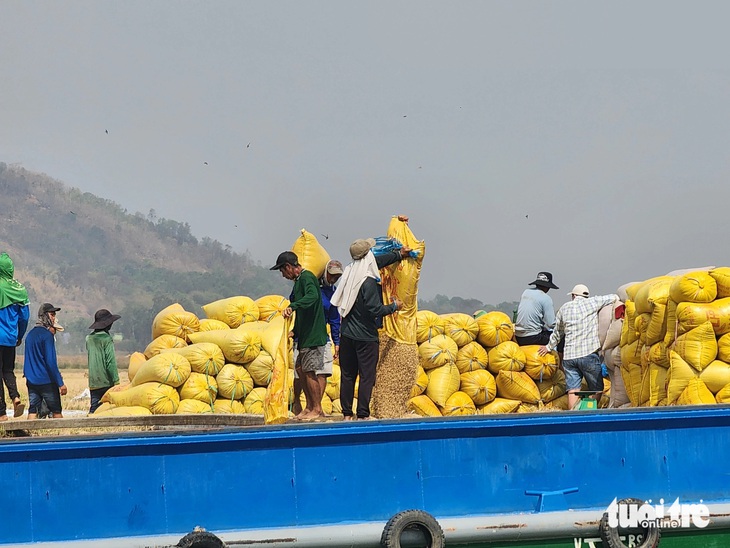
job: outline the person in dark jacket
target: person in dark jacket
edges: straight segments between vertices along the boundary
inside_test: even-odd
[[[14,279],[14,263],[7,253],[3,252],[0,256],[0,421],[8,420],[7,416],[4,384],[7,388],[9,398],[13,401],[14,417],[20,417],[24,412],[25,406],[21,401],[14,370],[15,366],[16,348],[21,344],[27,329],[29,318],[29,302],[26,288]]]
[[[64,329],[56,322],[56,313],[62,309],[45,302],[39,309],[36,325],[27,335],[25,345],[24,373],[29,395],[28,419],[36,419],[44,400],[52,418],[62,418],[61,396],[68,392],[58,367],[55,343],[55,333]]]
[[[368,419],[370,415],[370,401],[375,380],[377,363],[379,356],[379,340],[378,327],[383,316],[396,312],[403,304],[397,299],[387,305],[383,304],[379,270],[409,256],[411,249],[406,247],[377,256],[372,253],[371,248],[376,244],[374,239],[358,239],[350,245],[350,252],[353,262],[345,268],[338,287],[330,302],[338,307],[342,320],[341,325],[339,354],[341,373],[340,402],[345,420],[353,420],[353,409],[354,387],[356,379],[360,377],[358,390],[356,415],[358,419]]]

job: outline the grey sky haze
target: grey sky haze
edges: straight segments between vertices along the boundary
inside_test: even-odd
[[[391,215],[408,214],[414,235],[427,241],[419,294],[428,299],[439,293],[489,302],[514,301],[539,270],[550,270],[560,288],[553,297],[558,306],[575,283],[585,283],[595,293],[614,292],[619,285],[681,268],[730,264],[724,237],[729,231],[730,73],[727,68],[729,4],[721,2],[486,1],[482,2],[161,2],[3,1],[0,5],[0,161],[40,171],[67,184],[112,200],[127,209],[190,223],[195,236],[216,238],[268,266],[305,228],[317,236],[332,256],[346,262],[349,243],[356,238],[384,235]]]

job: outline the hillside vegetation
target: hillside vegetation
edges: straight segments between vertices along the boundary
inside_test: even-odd
[[[114,202],[68,186],[47,176],[0,162],[0,189],[4,219],[0,225],[0,251],[6,251],[15,262],[16,278],[28,288],[33,317],[40,303],[49,302],[62,308],[59,319],[67,330],[59,338],[59,353],[84,352],[84,340],[96,309],[106,308],[123,316],[111,331],[124,337],[117,344],[118,351],[127,352],[143,349],[150,341],[152,320],[157,312],[171,303],[178,302],[187,310],[202,315],[201,306],[218,299],[244,294],[255,299],[268,294],[289,295],[291,284],[255,261],[246,253],[234,253],[229,246],[207,237],[199,239],[192,234],[188,223],[157,217],[152,209],[146,214],[129,212]],[[496,307],[483,304],[477,300],[439,295],[432,301],[419,301],[419,307],[439,313],[500,309],[511,315],[516,303],[502,303]]]

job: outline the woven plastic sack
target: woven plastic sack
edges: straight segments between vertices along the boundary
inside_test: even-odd
[[[621,362],[623,365],[627,365],[631,364],[640,365],[641,363],[641,356],[640,351],[641,347],[638,340],[636,340],[630,344],[620,346],[620,352]]]
[[[706,271],[695,271],[675,278],[670,287],[670,298],[677,303],[683,302],[706,303],[714,301],[717,297],[717,284],[714,278]]]
[[[677,401],[677,405],[703,405],[716,403],[715,397],[702,380],[696,377],[691,379],[690,380],[687,386],[680,396]]]
[[[713,394],[717,393],[728,384],[730,384],[730,364],[724,362],[719,360],[715,360],[705,367],[699,377]]]
[[[217,399],[213,404],[214,414],[243,414],[246,412],[243,404],[239,401],[235,400],[221,399]]]
[[[176,414],[213,414],[213,406],[209,403],[203,402],[199,400],[191,399],[184,399],[180,401]]]
[[[120,406],[102,410],[99,408],[93,413],[92,417],[117,417],[140,416],[149,416],[153,414],[148,408],[140,406]]]
[[[519,400],[526,403],[538,403],[541,399],[540,393],[534,381],[525,373],[521,371],[500,370],[496,377],[497,392],[500,397]]]
[[[640,364],[623,362],[620,371],[627,396],[630,402],[632,407],[636,407],[640,406],[640,395],[642,384],[642,368]],[[623,359],[623,352],[622,354],[622,361]]]
[[[156,338],[163,334],[173,335],[188,340],[189,333],[197,332],[200,328],[200,322],[198,317],[191,312],[183,310],[176,310],[168,311],[174,304],[157,314],[152,323],[152,339]]]
[[[154,414],[175,414],[180,401],[179,395],[176,389],[168,385],[151,382],[113,392],[111,391],[107,392],[110,403],[117,407],[139,406],[147,408]]]
[[[323,276],[326,266],[330,260],[330,256],[314,235],[302,227],[299,236],[292,246],[291,251],[295,253],[301,266],[305,269],[313,273],[318,279]]]
[[[458,350],[455,362],[461,374],[462,373],[483,369],[487,369],[488,365],[488,355],[486,350],[480,344],[475,341],[473,341],[463,346]]]
[[[218,388],[217,399],[228,399],[243,400],[254,387],[254,382],[251,376],[244,367],[236,364],[225,364],[216,377]]]
[[[200,326],[198,331],[212,331],[224,329],[231,329],[225,322],[219,320],[208,318],[200,319],[199,326]]]
[[[547,403],[553,401],[567,393],[567,386],[564,373],[558,369],[553,374],[551,377],[543,377],[543,380],[537,380],[536,385],[540,393],[541,400]]]
[[[552,378],[555,372],[559,370],[559,358],[557,352],[550,352],[543,356],[539,356],[539,351],[540,345],[526,345],[520,347],[524,353],[525,357],[524,371],[535,381],[540,381]]]
[[[469,396],[465,392],[457,391],[449,397],[443,407],[442,412],[443,416],[455,416],[472,415],[476,414],[476,406]]]
[[[728,363],[730,363],[730,333],[720,336],[718,342],[718,359]]]
[[[444,319],[444,334],[452,338],[460,348],[475,340],[479,332],[479,327],[476,320],[470,315],[462,313],[451,313],[441,315]]]
[[[478,406],[477,410],[477,414],[487,415],[492,414],[512,413],[519,407],[522,402],[519,400],[497,397],[492,401],[482,406]]]
[[[526,355],[522,348],[516,343],[512,341],[506,341],[490,349],[488,353],[488,369],[492,374],[497,375],[501,370],[512,371],[523,371],[526,360]]]
[[[274,363],[271,379],[268,386],[264,391],[261,412],[264,416],[264,424],[279,424],[288,421],[289,407],[293,392],[293,376],[290,370],[290,356],[288,344],[289,340],[288,335],[292,326],[292,318],[284,319],[280,314],[271,319],[269,326],[263,335],[263,343],[272,356]],[[253,403],[249,401],[257,389],[255,387],[244,401],[244,406],[248,412]]]
[[[232,328],[236,328],[244,323],[259,320],[259,310],[257,305],[250,297],[244,296],[235,296],[218,300],[202,306],[205,313],[208,318],[222,321]]]
[[[217,384],[215,377],[196,372],[192,372],[186,381],[179,389],[181,399],[195,399],[211,405],[217,396]]]
[[[167,334],[163,334],[151,341],[146,348],[144,352],[144,356],[149,359],[158,354],[164,349],[175,348],[185,348],[188,344],[186,340],[176,336]]]
[[[678,303],[676,315],[677,317],[677,334],[680,335],[689,331],[709,320],[712,324],[715,334],[719,336],[730,332],[730,298],[722,298],[709,303]]]
[[[433,336],[430,341],[426,341],[418,346],[418,352],[421,366],[427,371],[444,365],[448,363],[454,363],[458,354],[458,347],[455,341],[446,335]]]
[[[422,366],[419,363],[417,370],[416,380],[411,390],[411,399],[424,393],[428,384],[428,376]]]
[[[653,364],[668,369],[670,365],[667,347],[664,342],[660,342],[653,345],[648,348],[648,364]]]
[[[141,365],[136,374],[131,382],[132,386],[137,386],[149,382],[156,382],[166,384],[175,388],[181,386],[187,379],[191,372],[191,368],[190,364],[186,358],[170,351],[165,351],[151,358]]]
[[[332,368],[332,375],[327,377],[326,382],[325,392],[332,401],[339,399],[340,395],[341,373],[341,369],[337,360],[334,360]]]
[[[642,372],[646,380],[642,377],[642,383],[646,384],[649,392],[648,396],[645,403],[649,406],[658,406],[667,401],[667,394],[666,383],[669,369],[650,363],[646,369]]]
[[[718,346],[712,324],[708,321],[680,336],[676,340],[673,346],[673,350],[679,354],[683,360],[699,372],[716,359],[718,351]]]
[[[565,411],[570,410],[569,403],[569,399],[567,394],[558,397],[545,404],[544,409],[549,410],[561,411]]]
[[[290,304],[290,301],[286,298],[280,295],[266,295],[254,301],[258,308],[259,312],[258,320],[268,322],[276,316],[281,314]]]
[[[222,330],[201,332],[190,334],[190,339],[194,344],[206,342],[216,344],[222,351],[226,361],[232,363],[245,364],[251,362],[257,357],[261,350],[261,336],[259,331],[238,329]]]
[[[244,412],[249,414],[262,415],[264,414],[264,402],[266,395],[266,388],[262,387],[255,387],[245,399],[243,403],[244,407]]]
[[[254,360],[244,366],[251,377],[255,386],[267,387],[270,382],[273,374],[274,366],[274,358],[269,353],[264,350],[263,349]]]
[[[496,385],[496,381],[493,375],[484,369],[479,369],[460,374],[460,391],[469,396],[475,405],[483,405],[493,400],[496,396],[497,389]]]
[[[419,344],[429,340],[436,335],[443,335],[445,327],[445,319],[434,312],[426,310],[419,310],[416,315],[417,328],[416,335],[416,342]]]
[[[429,399],[426,395],[419,395],[408,400],[407,405],[407,409],[423,417],[433,417],[442,416],[441,412],[433,401]]]
[[[688,385],[690,380],[698,376],[698,372],[683,360],[680,355],[672,350],[669,350],[670,367],[667,385],[667,400],[669,405],[675,404],[685,389]]]
[[[621,333],[620,345],[623,347],[636,341],[639,335],[635,328],[636,310],[633,301],[625,301],[625,315]]]
[[[719,267],[709,271],[710,276],[715,280],[717,288],[717,298],[723,298],[730,297],[730,267]]]
[[[728,384],[719,391],[717,393],[715,396],[717,403],[725,404],[730,402],[730,384]]]
[[[163,351],[162,354],[173,353],[178,354],[187,359],[190,364],[191,371],[216,376],[225,363],[225,358],[223,352],[215,343],[205,342],[198,342],[182,348],[176,348]]]
[[[459,389],[460,383],[460,375],[457,367],[452,362],[427,371],[429,381],[426,390],[426,395],[436,404],[443,407],[450,396]]]
[[[128,376],[130,383],[133,379],[139,369],[145,362],[147,358],[140,352],[133,352],[130,356],[129,360],[128,371]]]
[[[674,281],[674,277],[668,276],[660,276],[646,281],[637,292],[633,300],[638,314],[651,313],[652,309],[655,304],[666,304],[669,294],[671,285]]]
[[[509,317],[505,313],[498,311],[491,311],[476,318],[479,330],[477,337],[479,343],[488,348],[494,347],[506,341],[512,341],[514,334],[514,325]]]

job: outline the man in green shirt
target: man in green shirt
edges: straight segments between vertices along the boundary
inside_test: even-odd
[[[109,332],[112,325],[121,316],[113,314],[107,309],[100,309],[95,314],[95,322],[88,328],[95,330],[85,338],[88,357],[89,377],[89,384],[91,403],[89,413],[93,414],[100,405],[101,399],[108,390],[119,383],[119,377],[112,336]]]
[[[305,409],[295,417],[299,419],[313,419],[324,415],[321,405],[323,394],[316,373],[324,368],[324,353],[328,338],[319,282],[315,274],[305,269],[299,264],[297,255],[289,250],[280,254],[271,270],[279,270],[284,278],[294,281],[290,306],[283,311],[282,315],[286,318],[291,317],[296,310],[293,332],[297,342],[298,354],[295,366],[298,375],[302,382],[307,403]]]

